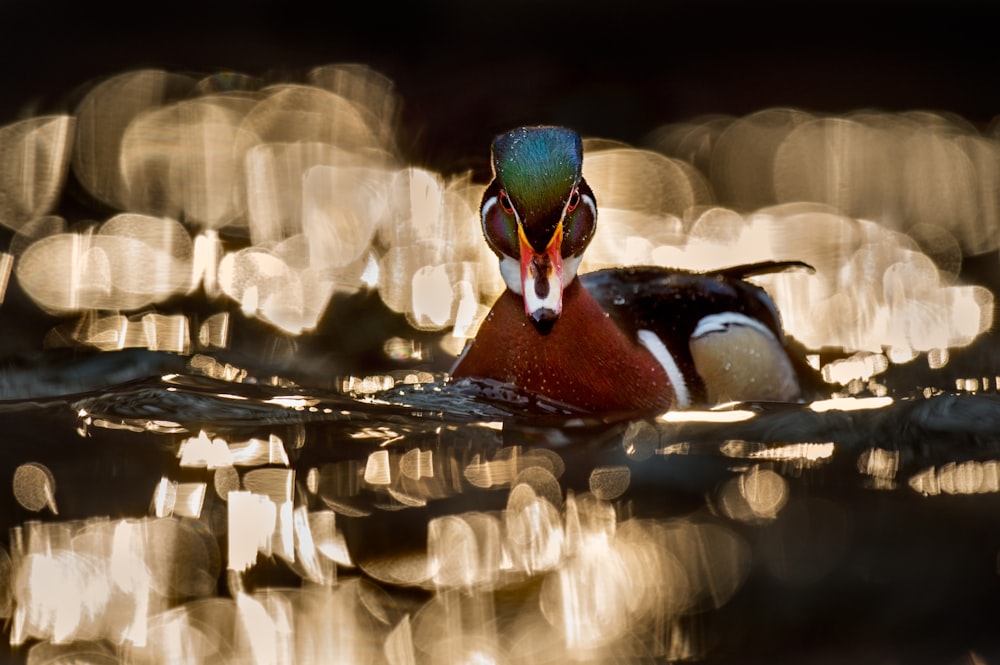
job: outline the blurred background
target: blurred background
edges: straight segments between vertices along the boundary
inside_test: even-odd
[[[373,3],[331,3],[295,9],[280,3],[174,3],[123,10],[115,5],[50,1],[6,3],[0,13],[5,30],[0,45],[0,123],[73,112],[90,91],[113,75],[138,70],[162,70],[197,80],[226,71],[248,76],[256,87],[309,81],[312,68],[332,63],[358,63],[383,76],[389,91],[379,122],[393,134],[390,150],[397,162],[448,180],[468,173],[472,185],[459,197],[475,208],[478,186],[489,178],[488,145],[495,134],[520,124],[550,123],[571,126],[584,135],[651,149],[694,164],[708,180],[711,191],[646,213],[679,215],[693,204],[715,203],[748,213],[764,206],[798,200],[816,200],[835,205],[841,212],[909,232],[919,224],[929,227],[912,237],[949,277],[995,290],[997,281],[998,175],[994,120],[1000,101],[995,79],[1000,52],[993,46],[1000,8],[990,2],[846,2],[806,7],[793,2],[510,2],[484,7],[445,1],[390,6]],[[74,162],[66,195],[51,211],[70,223],[107,220],[115,211],[177,214],[101,197],[81,174],[82,166]],[[35,350],[39,339],[64,319],[47,317],[18,290],[25,279],[13,279],[1,317],[18,323],[0,331],[8,354]],[[875,138],[835,123],[791,139],[780,164],[773,154],[778,141],[806,120],[848,117],[881,134]],[[597,188],[601,209],[642,207],[627,181]],[[134,152],[138,166],[155,147],[155,122]],[[936,135],[933,145],[892,153],[911,135]],[[713,153],[720,136],[736,119],[750,119],[723,143],[730,154]],[[611,212],[604,215],[605,238],[629,237],[630,227],[616,230]],[[677,184],[676,174],[665,174],[659,186],[697,190],[700,182]],[[893,186],[886,170],[902,185],[897,199],[876,210]],[[774,183],[755,180],[754,169],[774,167]],[[608,264],[638,258],[619,251],[606,256]],[[843,339],[813,334],[811,341],[837,346]],[[956,135],[969,139],[958,156],[950,153]],[[866,161],[880,140],[888,156]],[[332,347],[345,341],[335,333],[318,344]],[[782,258],[811,258],[793,247]],[[478,295],[481,306],[493,297],[487,287]],[[28,242],[54,231],[34,229]],[[836,188],[866,189],[842,197]],[[111,124],[101,110],[94,125]],[[354,301],[365,312],[374,303]],[[909,162],[919,173],[900,171]]]
[[[767,107],[789,106],[834,113],[874,107],[888,110],[937,109],[955,112],[975,123],[989,123],[1000,107],[995,77],[1000,58],[995,42],[1000,7],[985,0],[849,1],[830,3],[708,1],[534,2],[519,0],[476,6],[458,0],[400,4],[327,2],[300,8],[277,2],[172,2],[123,8],[118,4],[14,0],[0,9],[5,36],[0,43],[0,121],[58,108],[71,92],[92,79],[135,68],[206,72],[226,70],[280,77],[321,64],[350,61],[368,65],[395,81],[403,100],[403,146],[413,161],[441,170],[486,166],[485,146],[495,133],[522,123],[557,122],[577,127],[582,133],[636,142],[660,125],[710,113],[741,115]]]

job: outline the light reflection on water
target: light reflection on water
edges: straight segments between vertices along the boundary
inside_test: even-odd
[[[995,395],[970,394],[873,401],[863,409],[743,403],[734,411],[690,412],[683,418],[600,419],[550,413],[531,417],[516,406],[463,409],[459,386],[438,383],[390,390],[378,399],[174,374],[50,404],[9,405],[5,418],[34,418],[55,406],[76,415],[51,428],[54,449],[83,445],[155,452],[145,468],[103,477],[59,463],[59,451],[36,451],[37,461],[20,466],[13,492],[21,507],[0,565],[10,640],[20,657],[102,657],[97,662],[416,663],[658,662],[691,658],[709,662],[746,641],[744,621],[781,640],[783,620],[760,624],[745,614],[759,602],[794,603],[800,590],[830,594],[829,584],[858,584],[856,565],[875,566],[890,576],[895,564],[869,532],[880,522],[865,511],[895,503],[888,529],[907,542],[926,526],[927,509],[944,495],[996,495],[1000,405]],[[113,496],[130,486],[146,499],[118,505],[116,516],[55,507],[73,503],[81,491]],[[925,577],[901,576],[892,589],[943,584]],[[174,411],[173,429],[163,430],[161,411]],[[765,587],[778,601],[754,600]],[[721,422],[714,413],[747,413]],[[972,589],[958,589],[955,596],[979,597]],[[895,432],[895,440],[875,440],[880,432]]]

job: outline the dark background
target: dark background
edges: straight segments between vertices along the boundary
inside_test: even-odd
[[[317,65],[344,62],[367,64],[394,80],[404,102],[400,143],[410,161],[444,171],[485,168],[488,142],[495,133],[521,123],[553,122],[571,125],[584,133],[637,143],[656,126],[708,113],[744,114],[775,105],[792,105],[819,112],[841,112],[860,108],[948,110],[985,127],[1000,109],[1000,3],[972,0],[887,0],[828,2],[745,2],[741,0],[574,2],[563,0],[391,2],[192,1],[101,4],[76,0],[6,0],[0,8],[0,122],[59,109],[73,89],[94,79],[141,67],[209,73],[225,69],[288,80]]]

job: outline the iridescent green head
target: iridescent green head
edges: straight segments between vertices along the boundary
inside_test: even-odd
[[[493,144],[493,161],[496,177],[503,185],[513,207],[520,212],[528,240],[536,250],[541,251],[554,230],[567,196],[581,179],[583,151],[581,139],[575,131],[559,127],[522,127],[497,137]]]
[[[583,152],[581,139],[576,132],[562,127],[519,127],[495,138],[492,148],[494,179],[486,189],[481,210],[484,233],[489,244],[501,259],[501,271],[509,288],[516,293],[524,295],[526,312],[537,322],[554,320],[560,314],[562,289],[573,280],[584,250],[589,243],[595,229],[597,212],[593,194],[582,176]]]

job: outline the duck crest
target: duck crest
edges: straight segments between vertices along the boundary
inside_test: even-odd
[[[558,213],[565,201],[565,196],[580,179],[582,172],[582,141],[575,131],[559,127],[522,127],[497,137],[492,145],[497,178],[507,186],[508,192],[518,209],[523,210],[526,216],[537,218]]]

